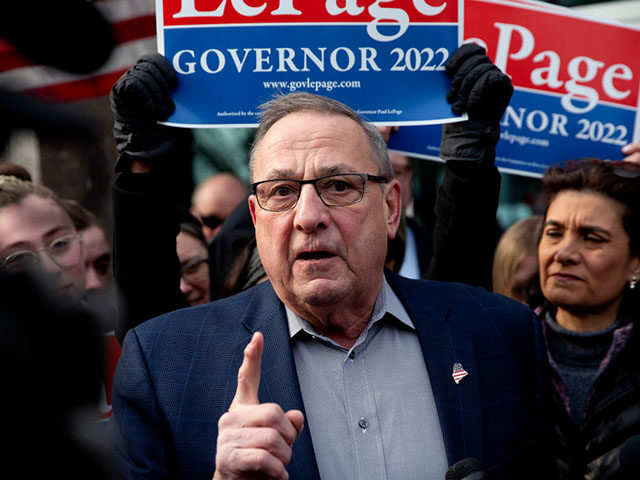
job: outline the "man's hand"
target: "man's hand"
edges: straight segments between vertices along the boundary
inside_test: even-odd
[[[463,44],[452,55],[445,65],[446,72],[452,78],[450,90],[447,94],[447,101],[452,104],[452,111],[457,114],[468,113],[470,117],[479,120],[483,120],[488,123],[495,123],[499,121],[510,100],[513,90],[509,77],[493,64],[486,54],[485,49],[475,44]]]
[[[255,478],[288,479],[288,473],[285,468],[291,458],[293,442],[303,429],[304,419],[302,412],[295,410],[285,412],[276,404],[259,404],[258,393],[260,378],[260,366],[264,342],[262,334],[257,332],[245,349],[243,362],[238,372],[238,384],[235,396],[228,411],[219,419],[219,432],[217,441],[216,470],[213,480]]]
[[[457,114],[468,113],[469,121],[444,124],[440,155],[445,160],[471,160],[492,164],[495,156],[495,147],[500,137],[500,127],[499,122],[510,100],[513,90],[510,79],[493,64],[482,47],[474,44],[463,44],[455,51],[444,66],[451,79],[451,88],[447,95],[447,101],[452,104],[452,111]]]
[[[376,126],[377,130],[379,131],[382,136],[385,143],[388,143],[390,136],[394,133],[398,131],[399,127],[397,126]]]
[[[178,82],[177,75],[169,61],[158,53],[142,55],[133,66],[123,74],[113,87],[110,94],[110,103],[114,118],[114,135],[119,156],[115,171],[128,170],[131,164],[150,163],[169,156],[175,144],[179,129],[163,126],[156,122],[166,120],[175,108],[171,93],[176,87]]]
[[[640,163],[640,142],[634,142],[636,143],[631,143],[627,145],[622,148],[622,153],[627,156],[622,160],[636,163]]]

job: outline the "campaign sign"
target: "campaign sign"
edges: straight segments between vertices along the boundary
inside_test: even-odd
[[[640,30],[616,24],[601,22],[575,15],[568,10],[546,9],[529,2],[511,2],[495,0],[465,0],[465,41],[473,41],[486,47],[488,54],[497,66],[511,76],[515,91],[501,122],[501,138],[497,147],[496,165],[503,170],[533,176],[540,176],[548,166],[577,157],[596,157],[615,160],[622,159],[621,147],[640,138],[638,98],[640,79],[640,58],[635,51],[640,43]],[[437,157],[442,128],[412,127],[393,137],[389,148],[427,158]]]
[[[444,65],[462,38],[459,20],[460,0],[229,0],[157,0],[158,50],[172,63],[180,81],[172,97],[177,107],[167,123],[171,125],[194,127],[250,127],[258,125],[259,105],[277,95],[297,91],[305,91],[330,97],[349,105],[367,120],[379,124],[416,125],[459,120],[451,111],[445,97],[449,84]]]

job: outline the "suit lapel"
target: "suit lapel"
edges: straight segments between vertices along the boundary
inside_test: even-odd
[[[388,279],[403,302],[417,330],[438,412],[448,459],[450,465],[464,458],[482,458],[482,439],[479,377],[476,366],[472,333],[470,329],[452,328],[448,318],[450,305],[446,295],[439,283],[433,282],[423,283],[408,281],[394,275]],[[460,364],[467,374],[458,384],[453,380],[453,369],[455,364]]]
[[[247,339],[236,346],[241,355],[252,334],[258,330],[264,335],[264,348],[261,366],[261,382],[259,392],[260,403],[278,403],[284,410],[297,409],[305,412],[290,341],[288,327],[284,308],[268,281],[259,287],[260,291],[248,305],[243,322],[248,331]],[[293,444],[293,455],[288,467],[291,478],[319,478],[309,428],[306,424],[304,429]]]

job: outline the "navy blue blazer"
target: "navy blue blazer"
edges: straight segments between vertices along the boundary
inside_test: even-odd
[[[243,350],[255,331],[262,331],[265,341],[259,397],[261,402],[275,402],[285,410],[304,408],[291,349],[284,307],[268,281],[237,295],[201,306],[175,311],[145,322],[127,334],[115,376],[113,388],[113,414],[108,426],[108,437],[118,464],[125,477],[153,479],[171,477],[210,480],[214,471],[219,417],[228,410],[236,389],[237,373],[243,358]],[[519,303],[480,288],[460,284],[410,280],[386,271],[387,279],[402,301],[417,330],[437,407],[449,464],[468,457],[479,458],[494,479],[527,478],[548,478],[549,460],[546,439],[550,432],[547,412],[548,386],[546,355],[539,325],[533,312]],[[287,468],[292,479],[319,479],[309,428],[305,427],[293,446],[293,456]],[[460,363],[469,374],[458,385],[452,376],[454,363]]]

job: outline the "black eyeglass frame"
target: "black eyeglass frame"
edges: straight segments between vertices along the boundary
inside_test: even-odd
[[[566,161],[557,165],[566,173],[574,172],[583,168],[587,168],[595,164],[599,165],[603,165],[611,169],[611,171],[616,177],[627,179],[633,179],[640,176],[640,164],[634,162],[621,160],[617,161],[604,160],[595,158],[580,158]]]
[[[621,178],[632,179],[640,177],[640,166],[639,164],[627,161],[618,161],[611,164],[612,170],[615,175]]]
[[[200,220],[201,224],[211,229],[215,229],[221,225],[224,222],[225,218],[222,218],[216,215],[212,215],[206,216],[199,215],[198,218]]]
[[[181,267],[181,275],[182,275],[187,271],[192,268],[197,266],[208,261],[208,258],[199,257],[201,258],[196,258],[191,260],[182,266]]]
[[[318,196],[324,205],[331,207],[340,207],[353,205],[359,203],[364,198],[366,182],[371,181],[376,182],[381,184],[390,182],[388,178],[384,176],[373,175],[366,173],[345,172],[343,173],[327,175],[313,179],[303,180],[284,178],[279,178],[264,180],[250,184],[252,194],[255,195],[257,202],[261,209],[271,212],[281,212],[291,210],[296,207],[302,190],[302,186],[306,184],[312,184]],[[334,205],[326,203],[317,186],[317,182],[328,178],[342,176],[357,176],[361,178],[363,182],[363,186],[362,193],[359,199],[351,203]],[[262,184],[276,181],[280,181],[295,182],[299,184],[296,200],[290,207],[282,209],[269,209],[264,207],[260,202],[257,192],[257,187]]]

